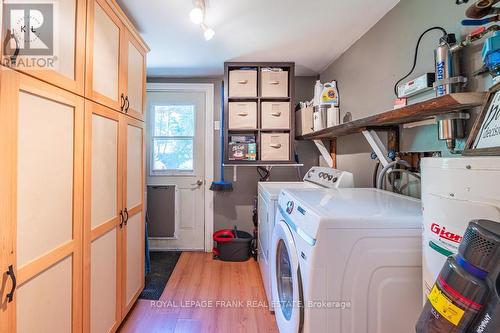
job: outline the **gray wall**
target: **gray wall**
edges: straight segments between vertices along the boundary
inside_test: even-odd
[[[240,229],[250,232],[253,230],[252,215],[252,207],[254,198],[257,194],[257,184],[259,177],[255,167],[239,167],[237,173],[237,182],[233,183],[233,192],[215,192],[214,203],[214,229],[232,228],[235,224]],[[215,95],[214,120],[220,120],[221,82],[224,78],[168,78],[150,77],[147,82],[192,83],[213,83],[215,87]],[[301,176],[312,166],[317,165],[319,153],[311,142],[297,142],[296,148],[300,161],[305,166],[300,168]],[[295,87],[296,101],[308,100],[312,99],[313,93],[313,87],[316,77],[297,77]],[[270,181],[295,181],[299,179],[296,168],[273,168]],[[218,180],[220,172],[220,154],[219,131],[214,131],[214,140],[215,144],[214,149],[214,167],[215,179]],[[225,177],[227,181],[232,181],[233,177],[233,169],[229,167],[225,167]]]
[[[470,31],[462,28],[460,22],[468,5],[456,6],[454,0],[402,0],[397,5],[340,57],[320,74],[322,82],[334,79],[338,80],[341,100],[341,120],[347,111],[356,119],[392,109],[395,97],[393,91],[393,84],[410,70],[416,42],[422,32],[431,26],[442,26],[449,32],[457,33],[457,38]],[[369,156],[371,149],[361,135],[352,135],[338,140],[338,168],[354,172],[356,186],[371,186],[374,163]],[[437,140],[437,130],[435,126],[425,126],[417,129],[405,130],[402,134],[401,147],[403,151],[442,151],[447,154],[444,143]],[[441,34],[438,30],[427,34],[423,39],[420,47],[419,58],[414,74],[409,79],[426,72],[434,72],[433,51]],[[468,48],[464,53],[463,66],[466,75],[481,67],[481,59],[480,55],[481,45]],[[476,79],[470,78],[467,90],[485,90],[490,84],[491,80],[487,77]]]

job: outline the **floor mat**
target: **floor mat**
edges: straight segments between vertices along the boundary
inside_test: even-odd
[[[158,252],[150,252],[151,270],[145,277],[145,287],[138,298],[148,300],[159,300],[167,283],[182,252]]]

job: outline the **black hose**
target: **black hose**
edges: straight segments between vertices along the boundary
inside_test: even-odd
[[[374,169],[372,182],[373,186],[373,188],[376,188],[377,186],[378,173],[380,165],[380,163],[378,160]]]
[[[395,83],[394,88],[394,92],[397,98],[399,98],[397,88],[398,84],[412,74],[416,66],[418,55],[419,44],[426,33],[427,33],[434,30],[439,30],[443,32],[443,36],[445,36],[448,34],[446,30],[444,28],[437,26],[430,28],[426,30],[420,35],[416,44],[414,56],[413,63],[412,67],[408,74],[403,77]]]

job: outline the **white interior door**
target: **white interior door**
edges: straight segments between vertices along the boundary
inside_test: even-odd
[[[175,223],[173,237],[166,237],[150,238],[150,249],[170,250],[174,249],[191,250],[204,250],[205,219],[204,212],[206,183],[205,178],[205,137],[206,93],[197,91],[163,91],[148,93],[148,131],[149,135],[148,146],[148,185],[160,185],[175,186],[175,212],[175,217],[171,219],[169,223]]]

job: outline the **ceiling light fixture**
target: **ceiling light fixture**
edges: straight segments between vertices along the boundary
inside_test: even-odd
[[[204,32],[204,36],[205,40],[209,41],[210,40],[214,37],[215,33],[216,32],[212,29],[207,27],[203,24],[202,23],[202,28]]]
[[[206,26],[204,22],[205,20],[205,15],[206,5],[205,0],[194,0],[194,8],[190,11],[189,16],[191,21],[195,24],[200,25],[204,33],[204,37],[207,41],[211,40],[214,36],[216,32],[212,29]]]
[[[193,23],[198,25],[203,23],[204,19],[204,12],[202,8],[198,7],[194,7],[191,11],[189,15],[190,19]]]

